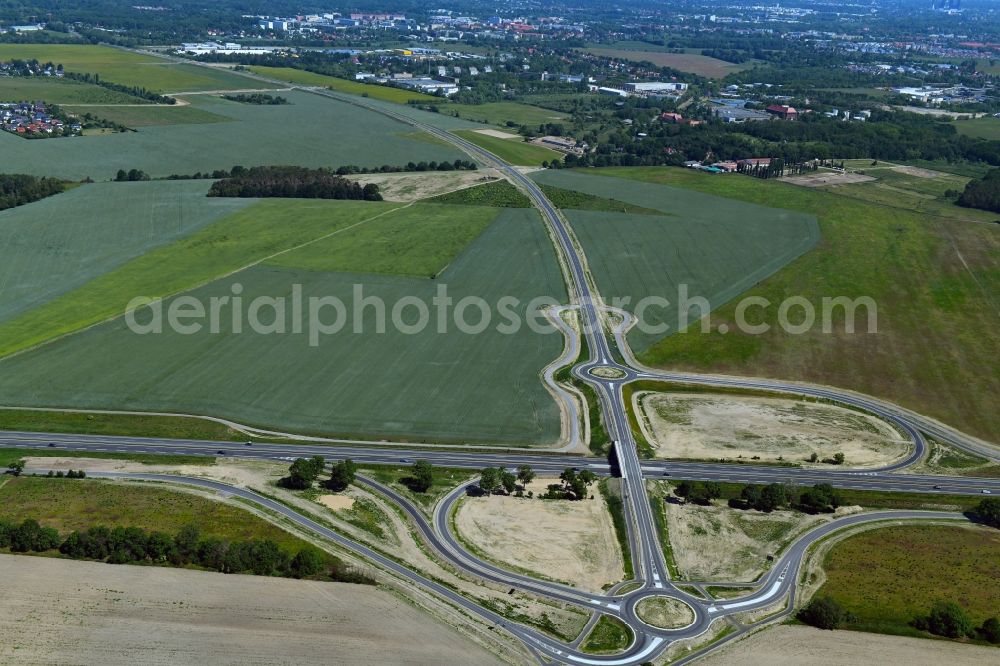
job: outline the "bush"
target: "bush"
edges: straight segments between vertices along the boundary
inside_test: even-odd
[[[834,600],[828,596],[813,599],[797,613],[797,618],[801,621],[817,628],[829,630],[837,629],[849,620],[849,614]]]
[[[934,634],[951,638],[957,638],[974,635],[973,625],[967,613],[959,606],[953,602],[937,601],[932,607],[928,616],[916,619],[912,624],[917,628]]]
[[[988,525],[995,527],[1000,528],[1000,499],[996,498],[988,498],[982,500],[973,511],[976,518]]]

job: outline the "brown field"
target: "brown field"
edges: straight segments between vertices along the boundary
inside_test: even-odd
[[[812,666],[828,666],[890,664],[904,664],[908,666],[979,666],[996,661],[997,648],[967,645],[905,637],[880,635],[846,631],[825,631],[809,627],[781,625],[763,631],[725,647],[697,662],[706,666],[744,666],[750,664],[767,664],[771,666],[798,666],[803,663]]]
[[[147,665],[216,664],[498,664],[502,662],[451,627],[444,625],[388,592],[372,587],[211,573],[151,567],[125,566],[8,555],[0,556],[0,576],[5,582],[0,604],[0,663],[39,664],[143,664]]]
[[[735,64],[699,54],[678,54],[655,51],[648,51],[614,48],[587,48],[586,52],[594,55],[613,58],[626,59],[634,61],[648,61],[658,66],[671,68],[710,78],[721,78],[729,74],[747,69],[748,65]]]
[[[498,563],[521,570],[535,572],[551,579],[565,582],[585,590],[600,591],[610,584],[622,580],[624,573],[622,556],[616,538],[611,518],[596,486],[591,486],[595,498],[579,501],[545,500],[499,496],[463,499],[456,512],[454,520],[457,532],[481,554]],[[537,495],[556,479],[536,479],[529,487]]]

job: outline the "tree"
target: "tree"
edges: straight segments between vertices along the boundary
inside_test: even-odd
[[[411,489],[417,492],[427,492],[433,484],[434,476],[434,471],[432,465],[426,460],[419,460],[412,466],[412,480]]]
[[[194,561],[197,556],[200,538],[200,529],[198,524],[190,523],[183,526],[174,539],[175,551],[171,561],[177,564],[185,564]]]
[[[324,558],[321,552],[317,549],[311,546],[307,546],[298,551],[291,561],[288,569],[294,578],[303,578],[313,576],[317,574],[322,570],[324,562]]]
[[[843,464],[845,461],[845,455],[840,452],[834,454],[833,459],[834,464],[839,465]]]
[[[23,460],[15,460],[8,465],[8,472],[14,476],[19,476],[24,471],[25,464]]]
[[[353,460],[348,458],[333,464],[330,479],[327,485],[331,490],[342,491],[355,481],[356,475],[356,465]]]
[[[488,495],[492,495],[500,486],[500,471],[498,468],[488,467],[482,470],[479,483],[479,488]]]
[[[988,642],[996,644],[1000,642],[1000,620],[996,617],[991,617],[984,621],[978,631],[981,637]]]
[[[803,509],[809,512],[831,512],[837,508],[840,504],[839,498],[830,484],[816,484],[810,489],[803,491],[800,496],[799,502]]]
[[[817,628],[831,630],[836,629],[848,620],[848,615],[836,601],[827,596],[813,599],[797,613],[797,618],[801,621]]]
[[[1000,498],[988,498],[982,500],[973,511],[974,515],[980,520],[986,524],[995,527],[1000,528]]]
[[[760,511],[770,512],[786,504],[787,502],[787,494],[785,489],[782,485],[774,483],[764,487],[761,493],[760,501],[757,507]]]
[[[115,180],[118,182],[123,182],[128,180],[127,172],[123,169],[118,169]]]
[[[516,484],[517,478],[514,474],[507,470],[502,468],[498,468],[499,476],[499,482],[507,494],[513,493],[516,488]]]
[[[289,476],[282,480],[283,484],[288,488],[301,490],[310,488],[312,484],[322,471],[325,464],[325,459],[321,456],[314,456],[308,459],[302,458],[295,459],[289,469]]]
[[[951,638],[957,638],[974,635],[973,625],[967,613],[959,606],[953,602],[937,601],[933,605],[928,616],[918,619],[913,623],[916,627],[934,634]]]
[[[522,465],[517,468],[517,478],[525,488],[534,479],[536,475],[533,469],[528,465]]]

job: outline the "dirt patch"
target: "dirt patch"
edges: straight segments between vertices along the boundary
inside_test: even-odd
[[[0,663],[201,664],[357,664],[361,654],[365,663],[434,664],[503,663],[452,628],[442,624],[386,591],[366,586],[290,580],[149,567],[111,565],[33,557],[1,555],[0,576],[5,582],[0,605]]]
[[[318,496],[317,501],[327,507],[334,511],[351,509],[354,506],[355,498],[344,495],[336,495],[328,494]]]
[[[383,198],[388,201],[409,203],[415,201],[470,187],[499,177],[496,171],[491,169],[481,169],[473,171],[416,172],[356,175],[347,177],[363,185],[372,184],[378,185]]]
[[[874,177],[862,174],[852,173],[822,172],[785,177],[781,180],[796,185],[807,187],[816,187],[842,185],[866,182],[876,180]]]
[[[691,624],[696,618],[692,609],[687,603],[668,597],[662,596],[660,597],[649,597],[640,601],[636,607],[636,612],[640,619],[652,626],[667,629],[672,629],[685,627]]]
[[[809,627],[778,625],[722,648],[698,662],[707,666],[742,666],[746,664],[767,664],[774,666],[809,664],[813,666],[839,666],[843,664],[865,664],[878,662],[914,666],[937,666],[944,663],[953,666],[977,666],[995,661],[997,654],[996,648],[906,637],[890,636],[848,631],[825,631]]]
[[[676,563],[682,578],[690,580],[714,580],[728,582],[750,582],[769,569],[772,563],[767,556],[777,557],[791,541],[811,528],[837,517],[859,511],[858,507],[841,507],[835,514],[811,515],[784,510],[765,513],[732,509],[724,506],[705,506],[667,502],[665,505],[669,539]]]
[[[545,500],[500,496],[462,499],[453,519],[458,534],[478,552],[493,561],[516,570],[534,572],[552,580],[564,582],[585,590],[597,592],[624,578],[624,566],[611,519],[599,490],[592,485],[594,498],[579,501]],[[536,479],[529,488],[537,495],[557,479]]]
[[[758,459],[764,461],[792,461],[807,464],[812,454],[816,454],[818,467],[831,468],[821,460],[832,458],[837,452],[845,455],[845,468],[860,468],[882,466],[903,458],[911,451],[911,444],[886,423],[872,416],[836,406],[784,399],[699,394],[641,393],[634,398],[648,440],[655,446],[656,456],[683,459]]]
[[[522,139],[520,135],[493,129],[478,129],[474,130],[476,133],[496,138],[505,139]]]

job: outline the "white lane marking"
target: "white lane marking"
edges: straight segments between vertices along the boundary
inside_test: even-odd
[[[776,595],[781,586],[782,580],[777,580],[772,586],[763,596],[741,602],[737,602],[721,605],[722,610],[728,610],[756,604],[760,602],[765,601]]]
[[[617,611],[620,610],[620,605],[618,604],[607,603],[606,606],[610,609]]]
[[[715,613],[719,610],[716,606],[711,606],[707,608],[707,612],[711,614],[711,613]]]
[[[653,653],[663,643],[665,639],[658,637],[654,637],[646,648],[638,654],[628,657],[617,659],[590,659],[573,655],[566,655],[567,659],[576,663],[589,664],[597,666],[616,666],[635,663],[643,661],[643,658]]]

